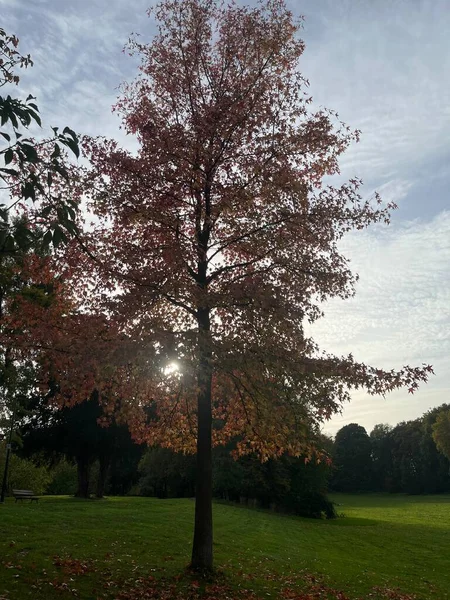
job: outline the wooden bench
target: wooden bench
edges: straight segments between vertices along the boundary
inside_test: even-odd
[[[19,500],[29,499],[32,503],[34,501],[38,502],[38,497],[34,495],[34,493],[30,490],[17,490],[13,489],[13,494],[16,502]]]

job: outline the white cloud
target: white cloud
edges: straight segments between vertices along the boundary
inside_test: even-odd
[[[360,274],[356,296],[348,301],[333,300],[325,305],[326,317],[312,328],[313,334],[325,349],[341,354],[353,353],[358,360],[384,368],[400,368],[405,364],[418,365],[425,363],[434,365],[436,376],[411,399],[406,390],[391,395],[386,402],[365,396],[359,392],[354,395],[355,403],[344,408],[344,420],[359,420],[363,425],[372,426],[377,422],[386,421],[395,423],[400,414],[405,418],[418,417],[429,407],[448,401],[450,386],[450,212],[446,211],[428,222],[414,222],[349,235],[343,244],[343,252],[351,259],[352,268]],[[328,430],[335,429],[337,423],[346,421],[333,420]]]
[[[352,2],[322,2],[304,7],[306,18],[304,36],[307,46],[303,62],[303,70],[310,79],[312,92],[317,102],[336,109],[349,124],[363,131],[362,143],[349,150],[342,163],[344,170],[352,175],[356,173],[367,180],[389,179],[411,173],[425,160],[438,156],[449,147],[450,131],[450,96],[448,32],[450,28],[450,12],[446,1],[381,0]]]

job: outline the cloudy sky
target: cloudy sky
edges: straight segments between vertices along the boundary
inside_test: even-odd
[[[448,0],[321,0],[289,1],[294,13],[306,17],[302,36],[307,46],[301,65],[317,105],[334,108],[349,125],[362,130],[362,141],[347,152],[341,163],[344,177],[359,176],[365,181],[364,194],[379,190],[384,199],[399,204],[391,225],[349,235],[342,246],[360,277],[356,297],[350,301],[334,301],[325,307],[327,317],[314,327],[314,333],[325,349],[339,354],[351,352],[360,360],[381,367],[398,368],[406,364],[432,363],[437,374],[413,396],[402,390],[382,399],[357,392],[340,417],[335,417],[325,429],[332,434],[349,422],[357,422],[369,430],[378,422],[392,423],[415,418],[431,407],[450,401],[450,43],[450,13]],[[145,13],[152,0],[0,0],[1,26],[20,37],[22,51],[31,54],[36,65],[22,75],[21,90],[36,95],[46,125],[68,125],[80,133],[101,134],[131,143],[118,128],[118,119],[110,113],[120,82],[134,78],[137,62],[121,52],[131,32],[139,32],[145,40],[151,38],[152,26]]]

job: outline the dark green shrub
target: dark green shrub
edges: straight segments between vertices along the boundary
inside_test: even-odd
[[[51,480],[47,487],[46,493],[53,495],[72,495],[75,493],[77,485],[77,470],[75,465],[65,460],[62,460],[53,467],[50,471]]]

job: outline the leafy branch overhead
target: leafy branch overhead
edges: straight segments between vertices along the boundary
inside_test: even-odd
[[[29,129],[34,126],[42,127],[39,109],[32,94],[24,100],[9,95],[0,95],[0,181],[1,201],[5,196],[9,197],[9,202],[2,201],[0,205],[0,252],[12,252],[18,247],[28,247],[39,231],[46,245],[52,243],[56,246],[67,239],[67,235],[77,233],[76,217],[77,203],[62,195],[69,182],[69,174],[67,160],[67,150],[79,158],[80,153],[77,135],[71,128],[65,126],[61,133],[57,127],[52,127],[53,135],[37,141],[29,135]],[[22,56],[17,49],[18,39],[14,36],[9,36],[0,27],[0,86],[19,84],[19,78],[14,69],[32,66],[31,56]],[[21,214],[27,214],[27,226],[18,229],[13,225],[11,216],[20,206]]]

